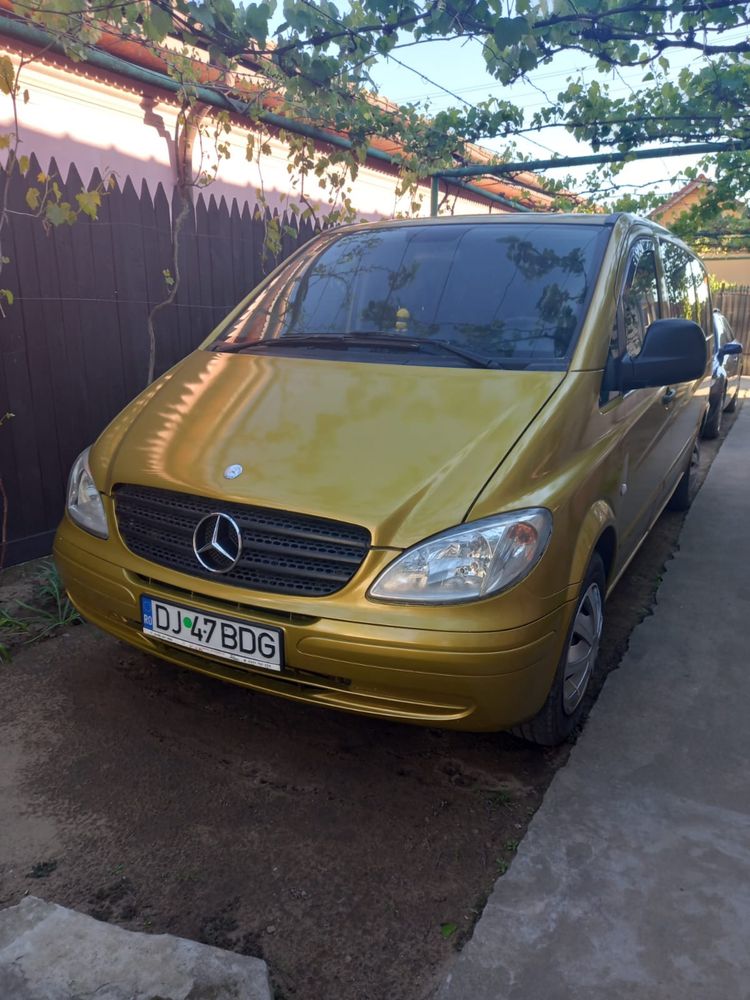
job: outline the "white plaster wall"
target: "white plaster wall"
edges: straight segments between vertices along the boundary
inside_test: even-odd
[[[97,74],[83,64],[71,71],[52,61],[40,60],[23,69],[22,88],[28,91],[29,101],[19,103],[21,154],[35,154],[45,169],[53,156],[63,177],[73,163],[86,184],[94,170],[116,173],[121,184],[129,176],[138,189],[145,180],[152,193],[160,182],[170,194],[173,185],[172,146],[176,109],[171,103],[147,97],[127,84],[104,83]],[[299,201],[300,181],[287,171],[287,147],[276,139],[269,140],[271,153],[249,163],[246,157],[247,129],[234,126],[230,134],[221,137],[230,147],[230,157],[221,161],[216,179],[207,189],[207,193],[255,206],[262,190],[271,209]],[[411,213],[410,198],[395,198],[395,177],[371,167],[362,168],[349,194],[359,217],[373,219]],[[207,138],[194,149],[194,168],[210,170],[216,160],[212,140]],[[328,198],[313,175],[303,180],[305,196],[325,209]],[[455,214],[485,214],[489,208],[467,199],[450,200]],[[0,130],[7,130],[12,118],[10,98],[0,95]],[[420,215],[429,215],[429,190],[426,185],[419,190]],[[7,51],[15,63],[18,55]]]

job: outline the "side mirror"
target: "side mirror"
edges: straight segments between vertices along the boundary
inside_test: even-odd
[[[730,355],[738,355],[743,353],[743,347],[739,342],[733,341],[735,342],[730,342],[721,347],[717,354],[719,358]]]
[[[661,319],[655,321],[648,327],[641,353],[635,358],[625,357],[621,363],[621,387],[623,392],[646,387],[656,387],[697,380],[705,374],[707,363],[707,341],[702,329],[696,322],[683,319]]]

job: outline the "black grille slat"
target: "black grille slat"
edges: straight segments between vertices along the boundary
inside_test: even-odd
[[[122,535],[128,532],[136,532],[145,539],[157,544],[163,544],[175,548],[178,552],[187,544],[191,548],[192,542],[193,530],[182,526],[173,526],[174,536],[165,538],[164,527],[160,525],[152,526],[147,520],[138,520],[123,517],[118,519],[118,524]]]
[[[362,527],[286,511],[278,511],[154,488],[120,485],[114,489],[115,510],[120,533],[128,549],[147,560],[190,575],[266,592],[295,595],[325,596],[336,592],[352,579],[371,545],[369,532]],[[228,572],[217,575],[204,568],[196,558],[192,547],[193,533],[201,518],[215,512],[226,513],[235,520],[242,534],[243,548],[239,563]]]
[[[243,547],[246,552],[264,553],[275,554],[280,557],[292,559],[304,556],[308,558],[327,560],[349,566],[355,569],[361,564],[361,554],[350,552],[339,552],[332,546],[327,546],[324,550],[321,546],[307,547],[301,544],[292,547],[282,541],[278,542],[271,536],[266,536],[262,539],[252,539],[249,543],[245,542],[247,532],[243,531]]]
[[[338,580],[342,584],[352,577],[352,573],[335,567],[329,567],[324,564],[306,565],[301,559],[296,562],[257,558],[251,555],[244,564],[251,570],[256,572],[271,571],[283,576],[295,577],[303,573],[309,579],[323,579]]]

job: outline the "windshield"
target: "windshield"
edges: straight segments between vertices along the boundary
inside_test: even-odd
[[[601,225],[518,223],[407,226],[331,234],[315,242],[257,294],[242,314],[211,347],[215,350],[303,351],[328,358],[337,345],[347,350],[347,359],[442,365],[471,364],[469,358],[486,367],[564,368],[580,329],[609,230]]]

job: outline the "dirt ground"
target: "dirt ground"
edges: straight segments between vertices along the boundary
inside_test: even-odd
[[[496,879],[505,871],[556,769],[564,764],[570,747],[542,751],[507,735],[458,734],[385,723],[289,703],[206,679],[137,653],[84,624],[32,645],[15,647],[13,660],[0,666],[0,908],[30,893],[132,929],[172,933],[267,959],[278,1000],[422,1000],[431,996],[450,956],[466,940]],[[684,516],[664,514],[608,604],[597,685],[618,665],[633,627],[649,610]],[[9,570],[0,581],[0,608],[16,595],[24,573]],[[701,452],[704,473],[721,442],[706,442]]]

